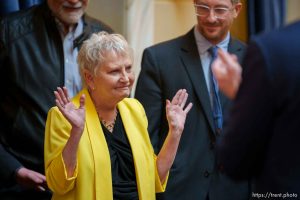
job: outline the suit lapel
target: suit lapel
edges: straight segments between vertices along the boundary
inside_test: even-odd
[[[193,28],[188,34],[184,36],[184,44],[181,48],[180,56],[184,66],[188,74],[192,84],[195,90],[196,95],[201,103],[203,109],[209,123],[212,129],[213,130],[214,130],[214,126],[211,107],[208,91],[206,84],[205,78],[201,63],[200,58],[197,47],[193,32]]]
[[[239,63],[243,63],[242,62],[245,52],[245,48],[246,48],[244,44],[243,44],[237,40],[233,38],[230,38],[230,40],[228,48],[228,52],[232,54],[235,54],[238,58]]]

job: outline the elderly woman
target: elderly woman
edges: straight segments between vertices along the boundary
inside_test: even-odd
[[[147,119],[142,105],[136,100],[128,97],[135,79],[132,68],[132,52],[124,38],[120,35],[101,32],[93,35],[90,39],[84,42],[78,55],[78,62],[85,87],[74,99],[70,100],[66,88],[59,88],[55,93],[57,107],[53,107],[48,114],[45,135],[45,165],[47,182],[49,187],[53,192],[53,199],[112,200],[155,200],[155,192],[163,192],[167,181],[168,172],[174,160],[187,114],[192,106],[191,102],[185,107],[188,96],[185,90],[179,90],[171,101],[166,100],[166,111],[169,124],[169,132],[163,147],[157,157],[154,153],[147,131]]]

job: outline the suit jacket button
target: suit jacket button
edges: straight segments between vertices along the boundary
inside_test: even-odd
[[[205,171],[204,173],[204,177],[206,177],[206,178],[210,176],[208,175],[210,175],[208,171]]]

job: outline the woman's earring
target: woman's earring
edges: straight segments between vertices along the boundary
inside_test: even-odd
[[[88,87],[88,90],[91,92],[95,90],[95,87]]]

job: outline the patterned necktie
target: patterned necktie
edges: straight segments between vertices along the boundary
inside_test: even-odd
[[[223,119],[222,114],[222,110],[220,102],[218,85],[216,80],[215,79],[211,69],[212,62],[216,59],[218,47],[216,46],[212,46],[208,51],[211,55],[212,57],[210,65],[210,93],[212,101],[212,105],[213,117],[216,130],[217,134],[218,132],[219,134],[222,129]]]

